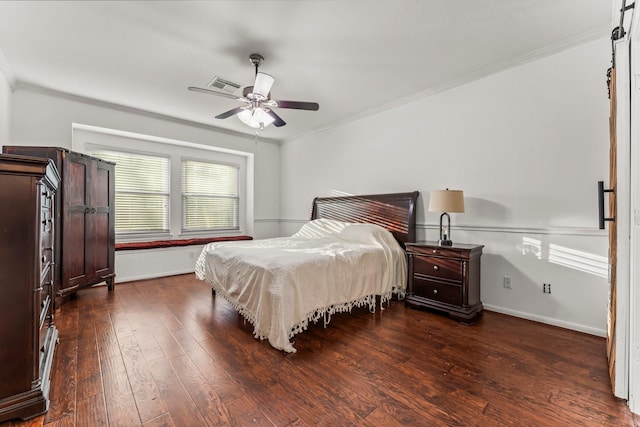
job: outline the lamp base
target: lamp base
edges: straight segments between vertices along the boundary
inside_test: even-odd
[[[450,240],[445,240],[441,239],[439,240],[438,241],[438,245],[441,246],[452,246],[453,244],[454,243]]]

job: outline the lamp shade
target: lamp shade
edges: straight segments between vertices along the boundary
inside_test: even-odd
[[[459,190],[450,190],[435,190],[430,193],[430,197],[428,209],[429,212],[464,212],[464,202],[463,191]]]
[[[266,127],[274,122],[274,118],[270,115],[261,107],[257,107],[252,109],[246,109],[237,114],[238,118],[244,123],[249,126],[257,129]]]
[[[253,89],[253,93],[261,95],[264,98],[268,98],[270,90],[274,82],[274,78],[267,74],[260,72],[256,73],[256,77]]]

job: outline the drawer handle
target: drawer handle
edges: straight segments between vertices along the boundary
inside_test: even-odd
[[[433,268],[434,270],[438,270],[440,268],[436,265],[434,265]]]
[[[433,252],[435,254],[439,253],[438,252],[438,250],[437,249],[433,249],[432,253]]]
[[[42,256],[41,260],[43,264],[44,263],[48,260],[47,259],[46,256]]]
[[[434,289],[433,292],[433,294],[438,294],[438,290],[436,289]]]

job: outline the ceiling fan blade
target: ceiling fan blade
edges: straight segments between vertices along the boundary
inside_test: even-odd
[[[220,114],[214,117],[217,119],[225,119],[241,112],[246,108],[243,107],[238,107]]]
[[[280,108],[297,109],[304,110],[317,111],[319,108],[319,104],[314,102],[289,101],[277,100],[279,101],[275,101],[277,105],[276,106]]]
[[[273,84],[275,80],[272,76],[261,72],[257,72],[255,82],[253,88],[253,93],[261,95],[265,98],[268,98],[269,93]]]
[[[245,100],[241,97],[236,96],[231,94],[211,90],[197,87],[188,87],[188,90],[191,91],[209,94],[211,94],[228,98],[242,101]]]
[[[274,120],[273,124],[275,125],[273,126],[280,127],[286,125],[286,122],[272,110],[268,109],[267,114],[271,116]]]

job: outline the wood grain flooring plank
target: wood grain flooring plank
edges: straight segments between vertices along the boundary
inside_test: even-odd
[[[237,424],[241,426],[247,426],[272,427],[274,426],[261,410],[258,404],[246,395],[232,402],[227,405],[230,414]]]
[[[163,400],[161,399],[150,369],[139,347],[135,336],[130,333],[126,333],[117,337],[121,351],[123,361],[140,418],[143,422],[157,417],[167,411]]]
[[[174,423],[179,426],[203,426],[207,425],[204,419],[200,414],[196,405],[182,383],[174,370],[170,361],[165,358],[158,358],[148,363],[154,378],[159,392],[169,412]]]
[[[79,328],[78,335],[77,364],[78,379],[77,392],[77,398],[79,401],[92,396],[102,395],[104,391],[100,366],[95,326],[92,321],[83,321],[83,327]]]
[[[104,386],[104,395],[107,411],[109,425],[114,426],[130,426],[139,425],[141,422],[137,409],[127,373],[122,357],[119,355],[100,360],[101,366],[102,378]]]
[[[158,317],[158,321],[153,328],[149,330],[160,348],[167,359],[185,354],[184,351],[176,340],[171,332]]]
[[[144,427],[176,427],[176,425],[168,412],[148,421],[143,424]]]
[[[66,414],[50,422],[48,422],[43,426],[50,427],[75,427],[76,424],[75,419],[75,413],[71,414]]]
[[[110,317],[107,312],[108,315],[99,320],[96,320],[94,324],[96,333],[96,337],[99,356],[101,360],[109,359],[120,355],[120,351],[115,333]]]
[[[261,410],[271,423],[277,426],[307,425],[297,413],[302,407],[297,404],[293,404],[291,397],[284,388],[280,384],[276,384],[268,389],[265,393],[254,393],[252,395]],[[312,419],[313,415],[309,413],[307,419]]]
[[[160,346],[157,342],[154,336],[154,330],[150,327],[143,327],[137,326],[133,332],[136,340],[145,360],[150,361],[159,358],[164,358],[165,354]]]
[[[1,427],[14,427],[18,426],[23,427],[42,427],[44,420],[44,415],[40,415],[25,421],[15,420],[10,420],[0,423]]]
[[[190,361],[194,364],[207,383],[215,387],[216,393],[222,402],[229,402],[234,400],[245,394],[244,388],[227,374],[221,363],[213,358],[187,330],[183,330],[175,336],[183,348]]]
[[[97,427],[108,426],[108,418],[107,416],[105,399],[103,394],[99,394],[93,395],[78,400],[77,406],[76,427]]]
[[[172,366],[176,374],[191,397],[202,417],[208,425],[212,426],[233,425],[227,409],[217,394],[216,388],[207,381],[191,361],[186,354],[170,360]]]

